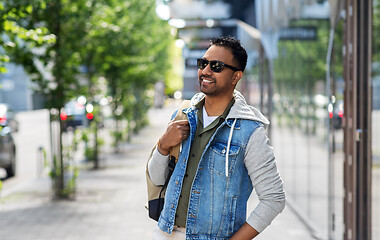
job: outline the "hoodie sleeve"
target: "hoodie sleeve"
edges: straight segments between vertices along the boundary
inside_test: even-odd
[[[148,170],[151,181],[156,185],[164,185],[166,180],[166,178],[169,172],[168,164],[169,162],[169,155],[164,156],[158,151],[156,147],[153,151],[151,158],[149,159],[148,166]]]
[[[157,150],[157,146],[156,146],[153,151],[151,156],[148,162],[148,170],[150,178],[153,183],[158,186],[160,185],[164,185],[169,172],[168,164],[169,162],[169,155],[164,156]],[[177,115],[178,109],[176,109],[172,114],[170,120],[174,120],[175,116]]]
[[[248,142],[245,157],[245,163],[253,186],[259,199],[259,203],[247,219],[247,223],[261,233],[285,207],[285,193],[283,189],[283,182],[277,169],[276,162],[272,147],[270,146],[268,137],[267,137],[265,128],[262,126],[255,130]]]

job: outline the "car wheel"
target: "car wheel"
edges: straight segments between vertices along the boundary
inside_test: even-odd
[[[5,169],[7,174],[7,178],[15,176],[16,170],[16,162],[15,153],[13,153],[12,160],[10,166]]]

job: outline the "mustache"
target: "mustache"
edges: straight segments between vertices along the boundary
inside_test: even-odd
[[[199,80],[201,80],[203,78],[209,79],[215,81],[215,79],[209,76],[203,74],[199,76]]]

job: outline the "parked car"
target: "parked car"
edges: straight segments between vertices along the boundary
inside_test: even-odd
[[[332,117],[330,114],[330,117],[332,121],[332,125],[334,129],[341,129],[342,127],[343,118],[344,112],[344,104],[343,100],[338,100],[333,106]]]
[[[7,177],[11,177],[15,175],[16,171],[16,147],[13,139],[12,132],[18,130],[18,123],[14,116],[14,113],[9,109],[8,105],[0,103],[0,167],[6,169]]]
[[[77,128],[78,126],[82,126],[84,125],[86,120],[85,117],[86,112],[85,109],[85,105],[75,100],[71,100],[73,101],[69,101],[65,106],[64,109],[62,109],[60,117],[64,124],[63,128],[65,131],[70,128]]]

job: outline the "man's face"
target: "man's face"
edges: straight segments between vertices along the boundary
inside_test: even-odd
[[[210,67],[210,63],[203,69],[198,69],[198,78],[200,86],[200,91],[209,96],[228,96],[228,94],[232,93],[234,89],[237,82],[233,80],[234,75],[235,71],[231,69],[226,67],[220,72],[213,72]],[[236,67],[236,63],[233,60],[233,56],[230,50],[224,47],[212,45],[206,52],[203,58],[209,61],[217,60],[229,65]]]

